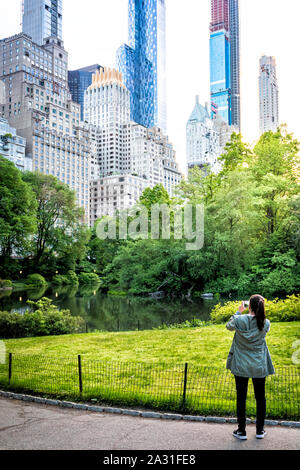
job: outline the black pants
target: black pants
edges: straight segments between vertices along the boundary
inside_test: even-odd
[[[256,427],[258,432],[263,431],[266,412],[265,385],[265,378],[252,378],[254,388],[256,403]],[[237,397],[237,414],[239,430],[245,431],[246,425],[246,402],[249,378],[235,376],[236,383]]]

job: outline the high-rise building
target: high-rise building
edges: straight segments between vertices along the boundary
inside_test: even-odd
[[[219,159],[223,151],[226,144],[230,139],[232,133],[239,130],[234,126],[230,126],[218,115],[212,119],[209,110],[207,102],[205,107],[199,104],[199,97],[196,95],[196,102],[192,113],[187,123],[186,130],[187,158],[188,171],[196,166],[200,168],[209,167],[214,173],[218,173],[221,169],[221,165]]]
[[[118,68],[122,73],[125,85],[130,92],[131,106],[131,120],[146,127],[151,127],[156,126],[160,128],[165,132],[167,127],[166,94],[166,11],[165,0],[129,0],[129,45],[123,44],[117,52],[117,60]]]
[[[76,192],[77,203],[85,209],[87,221],[89,209],[90,149],[89,127],[80,121],[80,105],[72,101],[67,82],[68,56],[61,41],[53,37],[46,40],[43,46],[37,45],[27,34],[21,33],[0,41],[0,80],[5,81],[6,97],[3,112],[12,127],[16,129],[17,134],[26,139],[26,155],[32,159],[32,170],[55,176]]]
[[[274,132],[276,131],[279,125],[279,94],[276,70],[276,62],[274,57],[267,56],[263,56],[260,60],[259,90],[260,125],[260,133],[262,134],[270,130]]]
[[[84,103],[84,120],[95,127],[93,140],[96,140],[96,146],[98,158],[99,169],[101,176],[108,176],[124,172],[127,168],[127,158],[123,155],[128,153],[128,141],[126,142],[124,137],[126,133],[122,125],[130,121],[130,97],[129,92],[123,83],[121,73],[116,70],[107,68],[96,72],[93,76],[92,83],[85,92]]]
[[[90,86],[92,82],[92,78],[93,74],[98,71],[104,68],[97,64],[94,65],[90,66],[71,71],[68,72],[68,83],[70,92],[72,96],[72,100],[81,105],[81,120],[84,120],[84,96],[86,89]]]
[[[232,117],[232,125],[236,126],[240,133],[241,125],[240,93],[240,31],[239,8],[239,0],[229,0],[229,13],[230,35],[231,59],[231,95]]]
[[[57,38],[58,40],[62,40],[62,0],[22,0],[22,31],[31,37],[34,43],[38,45],[43,45],[46,39],[46,38],[53,37]]]
[[[211,0],[210,48],[210,78],[211,100],[211,107],[212,117],[218,114],[229,125],[236,125],[240,130],[240,39],[239,16],[239,0]]]
[[[130,94],[122,80],[122,75],[118,70],[105,69],[97,72],[93,75],[92,83],[85,92],[84,120],[90,125],[91,137],[96,156],[93,162],[91,187],[90,212],[90,222],[92,226],[99,216],[111,215],[118,209],[125,209],[133,206],[146,187],[153,187],[157,184],[162,184],[172,197],[175,187],[182,179],[175,157],[175,152],[168,138],[161,129],[156,127],[148,128],[130,120]]]

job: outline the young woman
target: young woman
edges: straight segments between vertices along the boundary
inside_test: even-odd
[[[226,366],[235,376],[237,395],[237,407],[238,429],[232,434],[237,438],[243,440],[247,440],[246,429],[246,401],[249,378],[252,378],[256,401],[256,438],[261,439],[267,434],[264,429],[264,425],[266,410],[265,387],[265,380],[267,376],[275,373],[271,358],[266,343],[265,338],[270,329],[270,321],[266,319],[264,298],[259,295],[254,295],[250,298],[249,305],[249,314],[241,315],[245,309],[244,303],[241,304],[237,313],[227,323],[226,328],[231,331],[236,331],[228,357]]]

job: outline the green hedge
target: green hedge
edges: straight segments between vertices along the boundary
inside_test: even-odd
[[[19,338],[39,336],[60,335],[82,332],[84,325],[84,320],[80,317],[72,316],[69,310],[60,310],[52,304],[52,300],[45,297],[36,302],[30,301],[26,302],[37,310],[33,312],[27,312],[23,315],[16,313],[0,312],[0,337],[4,339],[11,338]]]
[[[271,320],[269,321],[277,322],[300,321],[300,294],[288,296],[286,299],[276,299],[272,301],[266,300],[265,306],[266,308],[266,316]],[[234,301],[232,302],[228,302],[224,305],[218,304],[212,311],[210,315],[211,319],[214,323],[220,323],[227,322],[230,318],[233,315],[237,312],[240,305],[242,301]],[[248,313],[248,310],[245,310],[245,313]]]

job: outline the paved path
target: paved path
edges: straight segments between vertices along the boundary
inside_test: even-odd
[[[27,450],[31,449],[36,450],[133,450],[213,450],[241,449],[254,450],[300,450],[300,428],[291,429],[274,426],[266,428],[268,434],[264,440],[256,440],[255,435],[255,425],[248,425],[248,441],[238,441],[232,435],[232,431],[236,428],[236,424],[222,424],[182,421],[171,421],[92,412],[0,398],[0,450]]]

